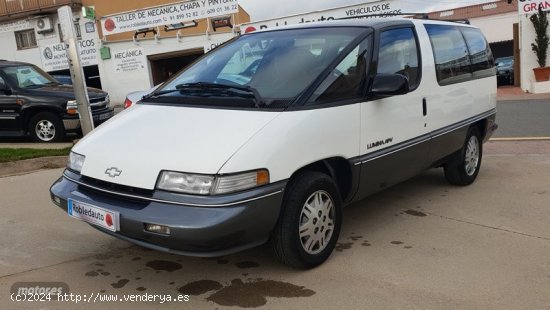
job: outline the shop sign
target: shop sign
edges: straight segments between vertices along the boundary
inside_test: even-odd
[[[189,22],[195,20],[217,16],[238,13],[238,0],[193,0],[138,10],[112,15],[106,16],[101,19],[101,25],[104,35],[109,35],[124,32],[135,31],[141,29],[167,25],[172,24]]]

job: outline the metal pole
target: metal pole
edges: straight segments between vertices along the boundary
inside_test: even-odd
[[[85,82],[85,78],[79,55],[80,55],[80,50],[78,44],[74,27],[72,8],[68,6],[64,6],[58,9],[58,15],[63,35],[63,39],[66,44],[66,49],[70,72],[73,84],[73,87],[77,104],[77,108],[79,115],[82,132],[84,136],[93,130],[94,128],[89,102],[87,88]]]

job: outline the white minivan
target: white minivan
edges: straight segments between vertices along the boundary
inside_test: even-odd
[[[427,20],[401,19],[359,19],[353,20],[303,24],[242,35],[207,54],[173,77],[131,109],[126,110],[85,137],[72,149],[68,167],[51,188],[52,201],[72,217],[85,221],[104,232],[147,248],[185,255],[208,257],[225,255],[270,242],[276,256],[284,263],[297,268],[311,268],[324,262],[334,249],[342,224],[342,207],[412,177],[429,168],[442,167],[449,183],[468,186],[477,178],[482,158],[482,145],[496,129],[496,74],[491,50],[480,30],[465,24]]]

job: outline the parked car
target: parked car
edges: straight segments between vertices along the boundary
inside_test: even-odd
[[[311,268],[324,262],[334,249],[342,224],[342,207],[414,176],[429,168],[442,167],[450,184],[465,186],[474,182],[480,170],[483,145],[496,128],[496,72],[490,48],[480,30],[470,25],[426,20],[360,19],[354,20],[304,24],[246,34],[212,51],[172,78],[134,107],[118,115],[116,122],[108,122],[73,147],[67,169],[51,188],[52,201],[71,217],[86,221],[101,231],[144,247],[178,254],[200,256],[221,256],[270,242],[276,257],[286,264],[299,268]],[[259,59],[257,67],[247,78],[228,80],[224,77],[238,75]]]
[[[132,106],[141,100],[145,96],[150,94],[156,90],[157,88],[161,86],[161,84],[159,84],[148,90],[144,91],[136,91],[128,93],[128,94],[125,99],[124,104],[124,109],[126,109]]]
[[[80,132],[80,124],[74,92],[72,86],[63,85],[48,74],[34,65],[20,62],[0,61],[0,136],[21,136],[30,135],[34,141],[43,142],[51,142],[63,140],[67,132]],[[115,114],[110,106],[109,97],[107,93],[97,89],[88,88],[88,92],[94,124],[98,125],[106,121]]]
[[[497,58],[495,61],[496,66],[497,70],[497,81],[500,82],[511,85],[515,84],[514,83],[514,60],[513,56],[509,56],[511,57],[505,57]]]

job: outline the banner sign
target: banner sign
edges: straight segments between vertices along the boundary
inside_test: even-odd
[[[319,11],[279,18],[256,22],[242,24],[240,28],[243,33],[246,33],[258,30],[276,27],[303,23],[327,21],[342,18],[350,18],[363,15],[376,14],[386,14],[415,13],[418,9],[418,5],[408,3],[404,1],[394,0],[388,0],[384,1],[375,1],[358,5],[354,5]]]
[[[125,73],[143,70],[147,67],[147,60],[142,48],[140,47],[123,50],[115,51],[112,52],[112,57],[114,64],[116,73]]]
[[[133,11],[102,17],[101,24],[104,36],[124,32],[135,31],[140,29],[161,26],[170,24],[181,23],[217,16],[236,13],[238,12],[238,0],[195,0],[182,2]]]
[[[66,49],[67,48],[65,43],[56,43],[54,44],[45,45],[40,47],[40,52],[43,71],[49,71],[65,70],[70,68],[69,67]],[[81,64],[83,66],[98,65],[98,51],[96,47],[96,43],[94,39],[78,40]]]
[[[533,14],[538,12],[539,6],[543,11],[547,11],[550,10],[550,1],[540,0],[518,0],[518,10],[520,15],[529,14]]]
[[[0,24],[0,33],[7,32],[19,31],[22,30],[29,29],[33,28],[28,20],[20,20],[13,22]]]

